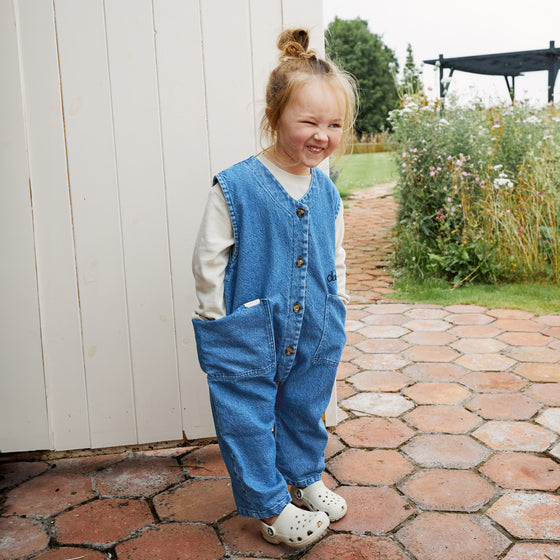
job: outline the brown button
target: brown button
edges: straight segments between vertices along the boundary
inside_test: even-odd
[[[299,313],[301,311],[302,307],[300,303],[295,303],[292,308],[295,313]]]
[[[290,346],[285,349],[285,353],[288,357],[289,356],[293,355],[295,351],[293,347]]]
[[[302,218],[306,213],[305,209],[301,207],[299,207],[298,209],[297,207],[296,213],[299,218]]]
[[[297,259],[296,262],[297,267],[300,268],[305,265],[305,260],[301,257]]]

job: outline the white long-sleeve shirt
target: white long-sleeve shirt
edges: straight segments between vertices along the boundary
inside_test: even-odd
[[[211,188],[193,252],[192,267],[195,281],[198,304],[193,318],[207,320],[217,319],[226,315],[224,295],[224,286],[225,270],[234,246],[234,234],[228,207],[223,191],[218,183]],[[310,186],[311,175],[295,175],[282,170],[261,154],[257,158],[274,176],[291,197],[298,200],[306,194]],[[346,293],[346,279],[345,252],[343,246],[344,228],[342,203],[335,223],[336,233],[336,247],[335,260],[337,279],[338,295],[347,304],[350,298]]]

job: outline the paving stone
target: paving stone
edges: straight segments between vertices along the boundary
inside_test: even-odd
[[[88,500],[94,497],[91,478],[87,476],[67,474],[60,474],[47,473],[27,481],[8,492],[3,513],[7,515],[13,514],[35,516],[50,516]]]
[[[560,408],[549,408],[541,413],[536,420],[538,423],[560,434]]]
[[[165,521],[184,522],[204,522],[208,523],[216,521],[233,512],[235,508],[231,486],[231,482],[227,479],[219,480],[190,480],[177,487],[157,495],[152,499],[159,518]]]
[[[196,448],[195,446],[180,446],[182,447],[169,448],[153,449],[139,450],[133,452],[133,456],[146,457],[173,458],[177,459]]]
[[[331,525],[331,529],[337,531],[368,532],[375,534],[387,533],[399,525],[414,513],[414,508],[400,495],[394,489],[385,487],[350,487],[346,486],[340,488],[336,491],[347,500],[348,508],[346,516]]]
[[[402,314],[391,314],[373,315],[373,314],[368,316],[363,319],[363,323],[370,325],[400,325],[408,321],[409,319],[408,317]]]
[[[2,491],[13,486],[15,486],[31,478],[41,474],[48,470],[49,466],[44,462],[23,462],[13,462],[0,464],[0,491]]]
[[[405,416],[405,420],[418,429],[425,432],[438,432],[455,434],[468,432],[481,423],[482,419],[461,407],[448,405],[420,405]]]
[[[528,385],[528,381],[520,378],[508,372],[482,371],[477,372],[472,372],[462,377],[461,382],[475,391],[492,393],[497,392],[515,392],[519,391]]]
[[[525,453],[496,453],[479,469],[482,473],[504,488],[518,490],[529,490],[556,491],[560,486],[560,465],[548,458]]]
[[[180,483],[185,477],[176,459],[172,458],[134,457],[106,469],[97,475],[97,484],[100,495],[116,497],[129,497],[152,496],[164,490],[174,484]]]
[[[56,474],[85,474],[94,473],[99,471],[127,458],[127,454],[123,452],[104,455],[100,455],[85,457],[66,458],[48,462],[51,467]]]
[[[513,348],[507,352],[508,356],[521,362],[550,363],[551,365],[560,361],[560,352],[546,347],[523,346]]]
[[[467,325],[465,326],[457,326],[452,328],[447,332],[459,338],[491,338],[497,336],[504,331],[493,325]]]
[[[414,556],[418,560],[490,560],[498,558],[506,548],[510,545],[510,541],[504,535],[494,528],[488,519],[482,516],[467,514],[425,512],[398,531],[397,538]]]
[[[558,444],[551,449],[549,453],[558,459],[560,459],[560,444]]]
[[[443,319],[449,314],[446,310],[439,308],[414,308],[405,312],[405,316],[412,319]]]
[[[356,411],[379,416],[397,417],[414,407],[413,403],[400,395],[374,392],[363,392],[344,400],[340,404],[344,407]]]
[[[396,392],[413,382],[409,377],[394,371],[363,371],[347,379],[358,391],[364,391]]]
[[[106,560],[108,557],[106,553],[86,548],[70,547],[63,547],[43,553],[33,558],[33,560],[69,560],[73,559],[86,560]]]
[[[412,307],[408,304],[394,303],[381,303],[374,305],[369,306],[364,310],[369,314],[398,314],[407,312]]]
[[[336,432],[350,447],[357,448],[396,448],[415,435],[415,432],[401,421],[394,418],[377,418],[363,417],[350,420],[336,427]]]
[[[290,553],[293,549],[285,545],[276,545],[269,543],[262,538],[260,531],[260,522],[255,519],[238,516],[234,516],[220,524],[220,532],[222,533],[224,541],[228,549],[235,553],[252,555],[265,556],[272,558],[281,558]]]
[[[551,327],[541,332],[545,335],[556,339],[560,339],[560,327]]]
[[[493,322],[494,318],[487,315],[483,313],[465,313],[463,314],[451,314],[446,317],[446,321],[447,321],[455,325],[475,325],[477,326],[486,325]]]
[[[514,332],[506,332],[497,337],[498,339],[511,346],[546,346],[552,341],[551,337],[540,333]]]
[[[345,379],[350,376],[353,375],[359,371],[358,367],[348,362],[344,362],[340,361],[337,371],[337,376],[336,374],[337,379]]]
[[[446,346],[442,347],[440,346],[420,345],[416,345],[402,352],[403,356],[412,361],[417,362],[451,362],[460,356],[458,352]]]
[[[395,354],[401,352],[410,346],[407,342],[401,339],[384,339],[375,338],[371,339],[364,339],[364,341],[356,344],[356,347],[365,353],[374,354],[392,353]]]
[[[350,361],[363,355],[363,353],[355,347],[353,346],[346,346],[343,351],[342,353],[341,360],[344,361]]]
[[[516,492],[507,494],[499,498],[497,502],[493,504],[487,513],[492,519],[501,525],[515,537],[522,539],[528,539],[560,541],[560,496],[540,493]]]
[[[433,382],[431,383],[417,383],[405,389],[402,393],[407,396],[419,404],[450,405],[458,405],[472,395],[469,391],[456,383],[441,383]]]
[[[187,468],[189,475],[197,477],[229,477],[228,472],[220,452],[218,444],[211,444],[196,450],[184,457],[181,462]]]
[[[346,335],[347,335],[346,342],[347,345],[356,346],[356,347],[361,343],[362,343],[367,340],[364,336],[356,332],[347,332]]]
[[[514,369],[515,373],[532,381],[539,382],[560,382],[560,364],[542,363],[522,363]]]
[[[422,434],[417,436],[400,448],[417,464],[423,467],[427,467],[467,469],[476,466],[487,458],[491,454],[488,450],[470,437],[465,435],[431,434]]]
[[[405,554],[400,547],[388,538],[368,536],[345,534],[335,534],[328,537],[315,546],[308,552],[302,556],[302,560],[342,560],[346,559],[381,560],[409,560],[409,556]],[[336,530],[336,525],[333,526]]]
[[[552,314],[548,315],[543,315],[535,318],[536,321],[545,325],[552,326],[560,326],[560,314]]]
[[[424,382],[457,381],[465,375],[468,371],[455,364],[441,363],[415,363],[403,369],[403,373],[416,381]]]
[[[456,304],[444,307],[444,310],[448,313],[462,314],[483,313],[487,312],[487,308],[482,306],[466,304]]]
[[[470,471],[456,470],[423,470],[416,473],[399,486],[399,489],[418,505],[422,510],[435,510],[465,512],[476,512],[494,496],[495,488],[481,477]]]
[[[378,370],[391,371],[400,369],[408,365],[410,361],[405,359],[399,354],[364,354],[352,360],[354,364],[363,369],[372,370]]]
[[[501,420],[527,420],[534,416],[541,407],[539,404],[520,394],[503,394],[497,393],[495,394],[479,394],[466,404],[466,408],[472,411],[486,419]]]
[[[409,329],[398,326],[376,325],[370,325],[362,328],[359,332],[364,336],[368,338],[399,338],[404,335],[411,331]]]
[[[506,347],[506,344],[494,338],[470,338],[466,339],[460,339],[450,345],[454,348],[454,349],[462,353],[469,354],[491,354],[498,353]]]
[[[457,364],[471,371],[504,371],[515,365],[515,361],[509,358],[499,354],[468,354],[462,356],[456,360]]]
[[[530,386],[523,394],[546,405],[556,407],[560,406],[560,383],[538,383]]]
[[[341,484],[350,485],[389,485],[394,484],[414,470],[412,466],[398,451],[377,449],[372,451],[357,449],[350,449],[338,455],[327,463],[329,470]]]
[[[533,320],[529,319],[497,319],[493,325],[497,328],[499,328],[505,331],[522,332],[538,332],[543,330],[543,325]]]
[[[364,327],[364,323],[360,320],[352,320],[347,318],[346,322],[345,323],[345,331],[348,333],[356,331]],[[349,310],[347,316],[351,313],[350,312]]]
[[[403,340],[410,344],[422,345],[443,346],[451,343],[456,340],[456,337],[447,332],[433,331],[415,331],[404,336],[402,340]]]
[[[560,545],[548,544],[520,543],[519,544],[515,544],[505,557],[504,560],[560,560]]]
[[[225,551],[212,527],[202,526],[194,526],[175,524],[164,524],[151,527],[144,531],[136,538],[116,546],[117,555],[119,560],[152,560],[156,559],[191,560],[212,560],[223,557]]]
[[[340,400],[351,397],[357,393],[356,389],[352,386],[350,382],[342,381],[336,381],[337,393],[337,398]]]
[[[328,441],[325,450],[325,458],[329,458],[344,449],[344,446],[338,438],[334,434],[330,433],[328,435]]]
[[[449,322],[441,320],[431,319],[414,319],[403,324],[403,327],[411,331],[445,331],[453,326]]]
[[[5,560],[17,560],[37,552],[46,547],[49,541],[49,537],[42,528],[39,522],[31,519],[16,517],[0,517],[0,559]]]
[[[505,309],[497,308],[487,311],[487,314],[493,317],[503,319],[530,319],[535,315],[528,311],[512,309]]]
[[[128,499],[104,499],[91,502],[59,515],[55,521],[55,525],[58,541],[62,544],[108,544],[115,543],[123,539],[133,532],[143,527],[150,525],[154,520],[148,505],[144,500]]]
[[[473,435],[495,450],[504,451],[528,451],[541,452],[546,450],[555,440],[557,436],[548,430],[530,423],[519,421],[515,422],[503,421],[489,421],[475,431]]]

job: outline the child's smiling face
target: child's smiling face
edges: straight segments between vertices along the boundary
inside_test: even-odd
[[[343,94],[325,80],[318,78],[305,83],[295,91],[290,101],[285,108],[278,122],[276,131],[277,135],[276,143],[271,153],[274,163],[284,170],[293,174],[308,174],[310,168],[315,167],[332,154],[337,148],[343,134],[345,111],[345,99]]]

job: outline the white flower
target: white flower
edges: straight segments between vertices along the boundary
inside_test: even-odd
[[[524,122],[530,124],[539,124],[543,121],[537,117],[533,115],[532,115],[527,118],[526,118]]]
[[[447,119],[441,118],[439,122],[439,123],[443,125],[447,125],[451,124],[446,120]]]

